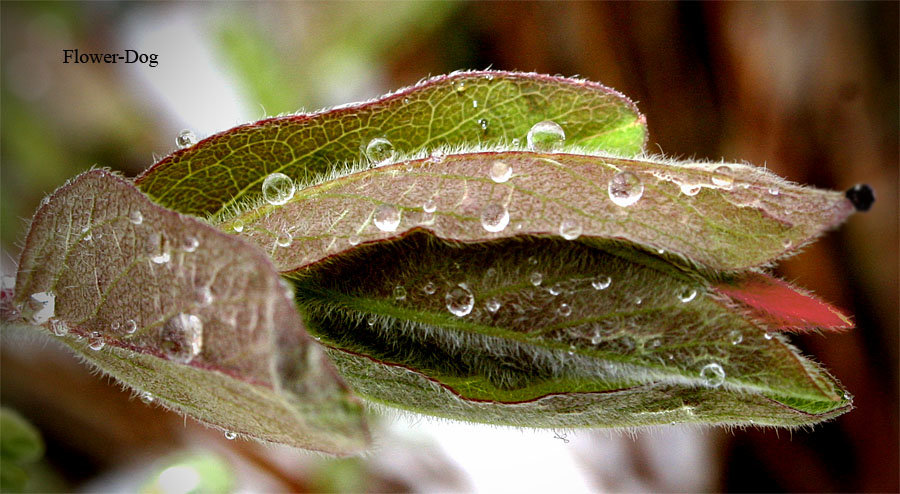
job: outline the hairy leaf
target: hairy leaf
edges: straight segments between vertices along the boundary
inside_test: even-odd
[[[258,439],[340,454],[356,452],[366,446],[367,434],[361,415],[361,405],[351,396],[318,346],[308,338],[288,292],[267,258],[245,241],[222,233],[191,218],[158,207],[140,193],[132,184],[104,170],[86,172],[58,190],[36,213],[20,261],[13,302],[26,322],[41,326],[94,365],[151,399],[216,427]]]
[[[763,169],[741,164],[676,164],[665,161],[568,154],[545,154],[518,151],[469,153],[408,161],[348,175],[298,192],[288,204],[275,206],[260,200],[258,206],[219,225],[226,231],[237,231],[268,252],[281,272],[290,272],[366,243],[397,237],[417,229],[425,229],[446,240],[473,242],[527,235],[629,240],[648,249],[665,251],[712,270],[738,270],[767,264],[794,251],[845,219],[855,208],[843,194],[790,184]],[[497,182],[497,168],[510,171]]]
[[[138,186],[158,203],[184,213],[199,215],[213,213],[239,203],[247,196],[257,195],[265,177],[272,173],[283,173],[304,184],[316,181],[348,162],[369,161],[365,151],[373,139],[386,139],[397,153],[409,155],[423,150],[449,146],[502,145],[513,148],[526,145],[526,134],[537,121],[552,120],[563,127],[568,145],[629,155],[641,153],[646,137],[646,123],[632,102],[614,90],[593,82],[534,74],[493,71],[482,71],[436,77],[374,100],[315,113],[272,118],[234,128],[166,157],[137,179]],[[371,161],[389,159],[390,153],[382,152]]]
[[[340,256],[296,275],[297,296],[309,329],[326,344],[341,373],[359,394],[388,405],[445,417],[489,423],[542,427],[618,427],[682,422],[728,424],[800,425],[818,422],[848,411],[851,403],[833,377],[753,319],[721,302],[712,280],[624,243],[597,242],[592,245],[558,239],[513,239],[477,245],[446,244],[426,234],[415,234],[393,243],[368,246],[349,256]]]

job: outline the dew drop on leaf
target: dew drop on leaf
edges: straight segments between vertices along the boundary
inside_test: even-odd
[[[434,199],[430,197],[423,205],[423,211],[427,213],[434,213],[436,210],[436,203]]]
[[[238,233],[242,232],[244,228],[244,224],[242,220],[238,219],[233,222],[232,227],[234,231]]]
[[[786,249],[791,248],[793,244],[790,238],[784,238],[782,242],[782,246]]]
[[[201,286],[197,291],[197,298],[199,303],[203,306],[208,306],[212,304],[214,300],[214,297],[209,286]]]
[[[551,295],[556,296],[560,294],[563,290],[561,283],[556,283],[550,287],[548,291]]]
[[[635,203],[642,197],[644,189],[644,185],[636,175],[627,171],[620,171],[613,176],[608,185],[608,194],[613,203],[619,206],[624,207],[629,206]]]
[[[490,176],[493,181],[497,183],[503,183],[508,181],[512,174],[512,167],[505,162],[497,160],[492,163],[490,170]]]
[[[505,229],[509,223],[510,220],[508,210],[503,206],[499,204],[489,204],[482,210],[481,217],[481,223],[483,228],[489,232],[499,232]]]
[[[572,308],[566,303],[561,303],[557,310],[558,314],[564,317],[568,317],[572,312]]]
[[[65,321],[57,319],[51,319],[50,323],[51,329],[55,335],[61,337],[66,335],[69,331],[68,325]]]
[[[199,241],[196,237],[190,236],[185,239],[182,249],[186,252],[190,253],[195,251],[199,245]]]
[[[387,232],[394,232],[398,227],[401,220],[401,213],[395,206],[388,204],[382,204],[377,207],[374,213],[374,224],[379,230]]]
[[[184,149],[193,145],[197,143],[197,139],[195,135],[192,131],[188,130],[182,130],[176,137],[176,146],[180,149]]]
[[[591,281],[592,287],[596,290],[604,290],[610,286],[612,279],[608,276],[598,276]]]
[[[170,253],[166,251],[162,252],[162,253],[151,256],[150,260],[156,264],[164,264],[169,262],[171,258]]]
[[[140,401],[144,403],[145,404],[150,404],[154,402],[155,401],[155,397],[149,392],[145,391],[140,393],[139,397]]]
[[[498,299],[494,298],[490,298],[485,304],[486,309],[491,313],[496,313],[499,309],[501,307],[501,303]]]
[[[406,288],[401,285],[397,285],[393,290],[393,296],[394,300],[398,301],[402,301],[406,299],[407,295]]]
[[[573,240],[578,238],[582,233],[582,228],[580,224],[574,220],[567,219],[562,221],[559,227],[559,232],[562,237],[567,240]]]
[[[766,340],[770,340],[774,338],[774,333],[770,332],[766,332],[764,335],[764,337]]]
[[[732,173],[732,169],[726,165],[722,165],[714,169],[712,177],[712,183],[722,189],[727,190],[732,190],[734,183],[734,179]]]
[[[90,333],[88,340],[88,344],[89,348],[95,351],[102,350],[105,346],[105,341],[102,336],[100,332],[94,332]]]
[[[773,196],[777,196],[780,194],[780,190],[778,188],[772,187],[770,188],[768,188],[768,193]]]
[[[549,120],[536,123],[528,132],[526,137],[528,148],[534,151],[553,151],[560,148],[564,144],[566,136],[564,131],[561,126],[554,122]]]
[[[422,288],[422,290],[425,294],[430,295],[434,294],[436,290],[436,285],[432,282],[427,282]]]
[[[393,145],[387,138],[377,137],[371,140],[367,145],[365,151],[366,157],[373,163],[380,164],[390,161],[395,155],[395,150]]]
[[[463,81],[459,81],[454,84],[454,89],[458,92],[463,92],[465,89],[465,84]]]
[[[484,133],[487,133],[489,125],[489,123],[487,119],[482,118],[478,120],[478,123]]]
[[[541,285],[543,278],[542,274],[539,272],[533,272],[530,277],[530,281],[532,285],[537,286]]]
[[[277,246],[282,247],[289,247],[292,243],[293,239],[292,234],[286,231],[283,231],[278,234],[275,241]]]
[[[124,327],[126,335],[127,334],[131,334],[135,333],[137,329],[137,325],[136,321],[132,319],[128,319],[125,323],[125,327]]]
[[[237,435],[235,432],[231,431],[227,431],[224,433],[224,437],[228,440],[232,440],[236,439]]]
[[[172,360],[182,364],[188,364],[201,352],[203,343],[203,324],[199,317],[192,314],[180,313],[167,320],[160,330],[160,346],[163,352]]]
[[[720,364],[714,362],[704,365],[700,372],[700,376],[705,386],[716,388],[723,384],[726,376],[726,373]]]
[[[737,345],[743,342],[743,334],[738,330],[733,330],[729,332],[729,338],[732,345]]]
[[[698,194],[701,190],[701,186],[697,184],[690,184],[684,183],[679,187],[682,193],[688,196],[694,196]]]
[[[143,221],[143,216],[141,211],[139,210],[135,210],[130,212],[129,217],[129,221],[134,224],[137,225],[141,224]]]
[[[445,296],[445,304],[448,310],[454,315],[458,317],[462,317],[468,315],[472,311],[474,304],[474,297],[471,291],[463,284],[459,284],[448,292]]]
[[[472,103],[473,108],[478,108],[478,102],[477,100],[473,100]]]
[[[273,205],[282,205],[288,202],[294,196],[295,190],[295,185],[290,177],[282,173],[272,173],[265,178],[262,185],[262,191],[265,201]]]
[[[55,316],[55,293],[51,291],[46,292],[37,292],[31,295],[27,303],[26,320],[33,324],[43,324]]]
[[[679,299],[682,303],[686,303],[692,301],[697,295],[697,291],[694,289],[683,289],[678,294]]]
[[[357,245],[361,242],[361,238],[359,236],[355,235],[351,235],[348,239],[348,243],[353,246]]]

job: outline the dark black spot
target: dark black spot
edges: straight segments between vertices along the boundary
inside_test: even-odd
[[[857,184],[846,191],[845,195],[851,202],[858,211],[865,211],[869,210],[875,200],[874,190],[869,186],[865,184]]]

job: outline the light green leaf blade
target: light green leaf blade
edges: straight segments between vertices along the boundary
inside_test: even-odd
[[[502,145],[525,147],[528,130],[539,121],[553,120],[565,130],[567,145],[627,155],[640,154],[646,140],[646,122],[631,101],[613,90],[593,82],[527,73],[483,71],[461,73],[433,78],[374,100],[315,113],[273,118],[237,127],[211,137],[187,149],[177,151],[147,170],[136,182],[141,189],[158,203],[184,213],[198,215],[211,214],[241,203],[246,197],[258,194],[264,178],[271,173],[284,173],[303,185],[320,181],[345,163],[367,161],[366,148],[374,138],[388,139],[396,153],[409,155],[441,147],[465,147]]]
[[[790,426],[819,422],[848,411],[851,404],[838,383],[815,363],[806,359],[779,336],[773,336],[726,303],[711,289],[711,280],[622,243],[588,244],[557,239],[510,240],[466,246],[447,244],[423,233],[392,243],[369,246],[354,255],[337,257],[296,275],[297,296],[309,329],[326,347],[340,371],[357,392],[374,401],[427,414],[478,422],[537,427],[620,427],[671,423],[748,424]]]
[[[129,182],[106,171],[96,170],[80,175],[54,193],[35,215],[20,261],[13,301],[23,320],[41,328],[101,370],[165,406],[187,414],[204,423],[256,439],[337,454],[349,454],[365,448],[368,438],[360,404],[354,400],[317,345],[308,338],[287,290],[267,258],[243,240],[223,234],[198,221],[155,205]]]
[[[243,214],[220,221],[219,228],[240,234],[269,253],[280,272],[290,272],[353,249],[360,244],[399,237],[415,230],[428,230],[444,240],[475,242],[518,236],[577,236],[582,240],[625,239],[653,251],[660,250],[712,270],[739,270],[768,264],[795,251],[846,219],[855,209],[843,194],[789,183],[764,169],[745,165],[677,163],[655,159],[630,159],[596,155],[513,151],[454,154],[438,159],[419,159],[350,174],[297,192],[288,204],[275,206],[259,200]],[[636,181],[627,191],[615,189],[624,176]],[[508,171],[497,181],[497,168]],[[633,202],[623,206],[627,193]]]

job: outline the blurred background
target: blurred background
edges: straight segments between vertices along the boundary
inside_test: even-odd
[[[861,181],[873,185],[878,199],[874,207],[779,266],[777,272],[855,315],[857,329],[841,334],[796,336],[792,341],[831,370],[855,396],[856,409],[826,425],[794,431],[664,428],[632,435],[598,432],[519,431],[387,414],[376,419],[377,445],[366,457],[339,460],[234,440],[134,398],[51,344],[3,334],[0,400],[37,428],[46,446],[42,458],[25,464],[31,491],[334,491],[485,491],[550,492],[609,491],[898,492],[898,136],[900,129],[898,74],[898,3],[660,3],[418,2],[181,3],[87,2],[0,3],[0,192],[3,275],[13,272],[28,221],[42,197],[78,173],[94,166],[114,168],[132,177],[174,149],[177,131],[191,128],[200,138],[261,117],[370,98],[430,76],[461,69],[506,69],[581,76],[614,87],[636,101],[650,124],[649,150],[683,158],[723,159],[764,165],[793,181],[841,191]],[[159,65],[63,65],[63,48],[85,51],[157,53]]]

